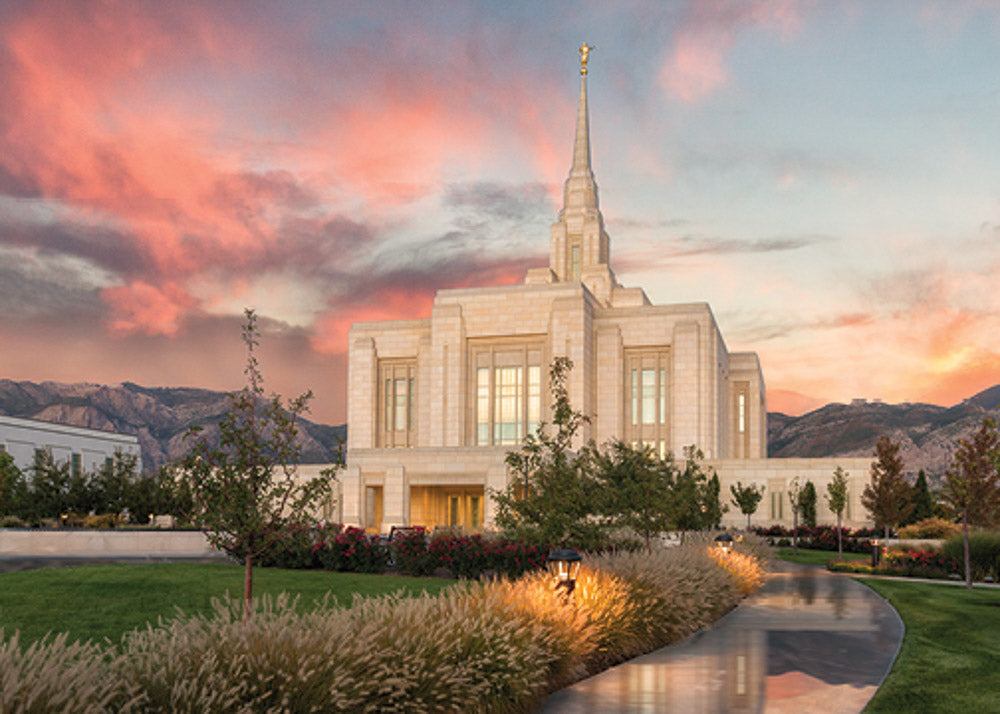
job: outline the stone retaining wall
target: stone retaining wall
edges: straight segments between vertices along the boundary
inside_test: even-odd
[[[210,546],[204,534],[199,531],[187,531],[75,530],[0,529],[0,557],[30,557],[34,556],[53,557],[65,556],[72,557],[117,556],[124,557],[205,557],[218,556],[219,552]]]

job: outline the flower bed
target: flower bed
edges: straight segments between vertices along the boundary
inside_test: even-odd
[[[801,526],[796,530],[799,540],[799,547],[811,549],[838,552],[837,527],[824,525],[813,527]],[[882,537],[881,529],[863,528],[857,529],[841,528],[843,551],[855,553],[871,552],[870,537]],[[790,545],[793,534],[793,529],[776,526],[771,526],[767,528],[758,527],[753,530],[756,534],[767,539],[772,545],[785,546]]]
[[[890,550],[884,553],[878,567],[873,568],[869,562],[832,560],[828,563],[828,569],[835,572],[861,573],[941,579],[947,579],[958,573],[961,567],[961,562],[954,558],[938,552],[909,550],[903,551]]]

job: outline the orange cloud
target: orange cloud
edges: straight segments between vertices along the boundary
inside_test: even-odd
[[[137,281],[126,286],[111,287],[101,290],[101,298],[111,307],[113,315],[110,326],[114,331],[124,333],[139,332],[149,335],[174,335],[177,331],[184,311],[195,305],[195,301],[175,284],[170,283],[157,287],[141,281]]]

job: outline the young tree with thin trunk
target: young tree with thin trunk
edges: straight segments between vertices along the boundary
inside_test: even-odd
[[[734,485],[730,484],[730,489],[732,497],[731,503],[740,509],[743,514],[747,516],[747,530],[751,530],[751,517],[756,511],[765,491],[765,486],[761,485],[751,484],[744,486],[739,481]]]
[[[840,466],[837,466],[834,473],[833,478],[827,485],[827,492],[826,497],[830,510],[837,514],[838,558],[843,559],[842,538],[842,514],[847,505],[848,493],[848,484],[847,475]]]
[[[816,527],[816,511],[817,495],[815,487],[811,481],[806,481],[802,489],[800,496],[800,504],[802,520],[804,526],[812,528]]]
[[[969,543],[969,525],[995,525],[1000,517],[1000,437],[995,420],[986,418],[979,429],[970,439],[960,439],[952,465],[947,471],[944,484],[943,499],[961,515],[963,529],[965,577],[967,588],[972,589]]]
[[[801,510],[801,500],[802,488],[800,485],[799,479],[796,475],[789,484],[788,489],[788,495],[793,516],[793,552],[797,553],[798,543],[798,521]]]
[[[877,442],[870,473],[871,477],[862,494],[861,502],[871,515],[877,528],[883,528],[885,538],[889,537],[890,528],[904,522],[914,507],[910,499],[910,486],[905,482],[902,459],[899,455],[900,444],[883,435]]]
[[[216,448],[203,436],[197,438],[182,462],[181,478],[192,500],[191,520],[203,530],[214,546],[243,561],[245,568],[243,618],[250,619],[253,582],[253,562],[274,547],[290,527],[306,524],[323,500],[329,497],[336,466],[326,470],[317,478],[302,481],[295,476],[301,450],[298,434],[298,420],[308,409],[311,391],[283,404],[279,395],[264,398],[263,380],[255,354],[259,339],[256,314],[248,308],[242,334],[247,350],[247,386],[229,395],[229,409],[219,424],[220,440]],[[201,428],[195,427],[186,435],[193,438]]]

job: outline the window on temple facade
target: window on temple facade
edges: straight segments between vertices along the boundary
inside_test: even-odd
[[[415,445],[416,437],[415,409],[416,375],[416,360],[381,360],[379,364],[379,428],[379,446],[383,448],[410,447]]]
[[[749,382],[743,381],[738,381],[733,383],[732,389],[733,393],[733,407],[731,424],[732,442],[732,458],[748,458],[750,450],[749,407]]]
[[[661,458],[667,456],[670,441],[669,424],[670,402],[669,396],[670,358],[669,350],[665,347],[626,350],[625,357],[626,371],[625,382],[625,419],[624,440],[636,447],[646,445],[650,446]]]
[[[526,435],[535,431],[541,419],[542,369],[542,345],[536,342],[526,343],[505,343],[470,346],[472,390],[472,444],[477,445],[518,445]]]

